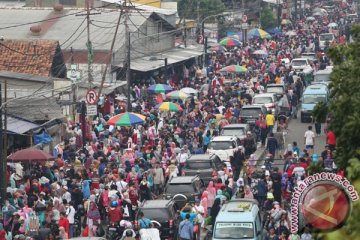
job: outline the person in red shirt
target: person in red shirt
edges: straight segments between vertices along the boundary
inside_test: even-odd
[[[108,210],[108,214],[110,223],[119,223],[121,220],[123,216],[123,214],[119,206],[117,201],[112,201],[111,206]]]
[[[69,239],[70,238],[69,229],[69,221],[66,216],[66,213],[65,212],[61,212],[60,215],[59,223],[59,227],[64,227],[65,231],[68,235]]]
[[[326,141],[329,146],[330,150],[333,151],[335,150],[336,142],[336,137],[333,131],[332,130],[328,130],[326,137]]]

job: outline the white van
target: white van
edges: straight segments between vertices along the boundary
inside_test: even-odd
[[[259,209],[257,201],[253,199],[238,199],[236,200],[232,200],[225,204],[223,206],[218,214],[216,218],[213,234],[213,240],[245,239],[255,240],[259,240],[263,239],[264,235],[262,223]]]
[[[319,47],[321,50],[325,50],[323,49],[325,48],[327,43],[328,43],[330,47],[331,43],[335,40],[335,35],[332,33],[324,33],[319,35]]]

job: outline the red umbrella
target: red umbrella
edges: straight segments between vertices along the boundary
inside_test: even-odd
[[[54,160],[54,157],[48,153],[45,152],[41,150],[33,148],[26,148],[28,149],[23,149],[16,152],[7,157],[9,161],[20,162],[27,162],[25,161],[33,162],[35,161],[40,162],[45,161]]]

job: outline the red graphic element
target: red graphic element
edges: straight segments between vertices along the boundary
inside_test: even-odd
[[[338,187],[332,184],[328,183],[320,183],[312,187],[305,193],[304,198],[303,204],[301,208],[303,214],[305,219],[308,223],[312,224],[315,228],[323,230],[330,230],[342,225],[346,220],[349,214],[350,210],[350,201],[344,191]]]

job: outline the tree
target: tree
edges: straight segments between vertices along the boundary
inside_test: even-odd
[[[178,11],[180,18],[195,19],[199,16],[200,20],[207,16],[215,15],[223,12],[226,10],[225,7],[224,3],[220,0],[199,0],[195,1],[185,0],[178,0]]]
[[[269,7],[264,7],[261,11],[261,15],[260,19],[261,27],[264,29],[273,28],[277,26],[277,21],[273,12]]]
[[[329,55],[334,65],[334,70],[331,76],[331,81],[330,85],[331,97],[329,107],[331,115],[330,129],[335,133],[337,140],[335,159],[336,164],[338,168],[345,169],[347,177],[352,183],[359,193],[360,189],[360,106],[360,68],[358,67],[360,64],[360,25],[354,25],[351,32],[354,42],[344,45],[340,45],[329,49]],[[354,204],[352,214],[343,228],[327,235],[327,239],[356,239],[357,236],[360,236],[360,228],[357,226],[360,221],[360,206],[359,201]]]
[[[328,111],[328,106],[322,101],[318,103],[317,103],[314,108],[313,111],[313,115],[316,122],[323,123],[327,120],[326,119]]]

